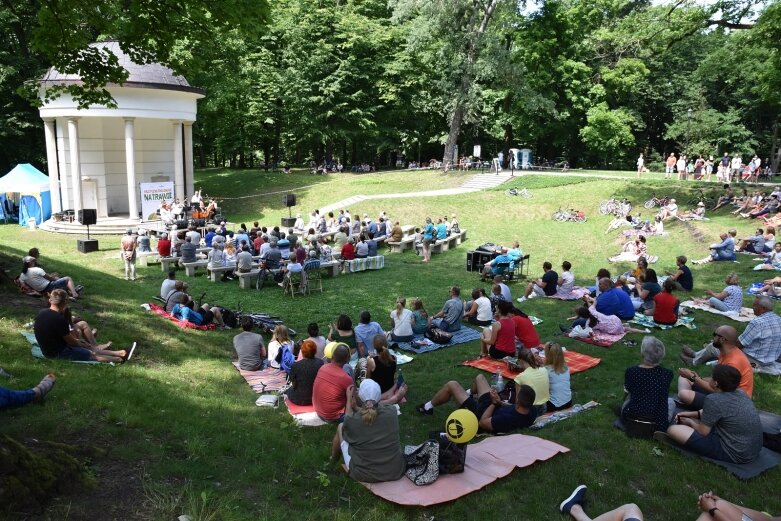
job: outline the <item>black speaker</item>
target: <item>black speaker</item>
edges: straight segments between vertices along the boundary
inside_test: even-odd
[[[78,251],[82,253],[88,253],[98,251],[98,241],[93,239],[77,239],[77,245]]]
[[[295,194],[287,194],[283,196],[283,204],[287,207],[291,207],[296,206],[296,198]]]
[[[96,209],[83,209],[78,211],[78,221],[83,225],[96,225],[97,213]]]

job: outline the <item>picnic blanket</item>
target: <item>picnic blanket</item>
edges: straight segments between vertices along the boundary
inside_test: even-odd
[[[21,334],[31,345],[31,355],[35,358],[42,359],[46,359],[45,355],[43,354],[35,336],[32,332],[22,331]],[[75,361],[63,359],[59,359],[73,363],[84,364],[99,364],[102,362],[94,361]],[[110,362],[106,365],[115,365]]]
[[[287,374],[282,370],[275,368],[269,368],[257,371],[246,371],[239,368],[238,362],[232,362],[233,365],[239,372],[253,390],[258,394],[266,392],[282,392],[287,386]]]
[[[711,313],[725,316],[733,320],[741,322],[748,322],[756,318],[752,308],[742,307],[740,312],[726,312],[720,311],[710,306],[698,304],[690,300],[688,300],[681,303],[679,307],[684,308],[702,310]]]
[[[414,339],[410,342],[402,342],[398,343],[398,348],[418,354],[429,352],[442,348],[452,347],[451,346],[480,339],[480,332],[470,327],[462,326],[459,330],[453,333],[453,337],[450,343],[446,344],[436,344],[424,337],[424,335],[416,335]]]
[[[316,413],[313,405],[306,406],[298,405],[293,403],[285,397],[284,402],[288,411],[293,418],[297,425],[315,427],[328,424],[320,419]]]
[[[672,443],[669,445],[682,453],[690,457],[698,457],[711,463],[721,466],[740,479],[747,480],[758,476],[764,472],[781,464],[781,454],[774,452],[764,446],[760,452],[758,458],[751,462],[740,464],[708,458],[691,451],[680,445]],[[781,418],[774,414],[763,411],[760,411],[760,418],[764,432],[779,432],[773,428],[778,428],[781,423]],[[676,409],[674,414],[681,412],[685,409]]]
[[[462,362],[462,365],[476,368],[493,374],[500,370],[503,377],[511,379],[515,378],[520,372],[510,370],[505,361],[488,358],[479,358]],[[581,372],[596,366],[601,362],[600,358],[588,356],[571,350],[564,351],[565,360],[572,374]]]
[[[152,312],[167,319],[182,328],[187,328],[203,330],[211,330],[216,329],[216,324],[212,323],[207,325],[197,325],[190,322],[182,321],[165,311],[163,307],[153,303],[146,304]]]
[[[757,295],[760,293],[760,289],[765,285],[762,281],[752,283],[746,291],[749,294],[753,295]],[[769,293],[765,295],[772,299],[777,300],[781,300],[781,297],[773,295]]]
[[[598,333],[590,337],[570,337],[570,338],[589,344],[604,347],[609,347],[624,338],[627,333],[623,332],[619,334],[614,334]]]
[[[395,481],[379,483],[361,483],[376,495],[391,502],[402,505],[427,506],[449,502],[476,491],[498,479],[508,475],[517,467],[527,467],[538,461],[545,461],[561,453],[569,452],[568,448],[553,442],[532,436],[515,434],[506,436],[486,438],[478,443],[470,444],[466,452],[464,473],[441,475],[434,483],[424,486],[417,486],[405,476]]]
[[[550,413],[547,413],[537,418],[534,423],[530,428],[533,429],[540,429],[554,423],[556,423],[579,413],[597,406],[599,403],[595,401],[590,401],[585,404],[577,404],[567,409]]]
[[[551,298],[563,300],[572,300],[581,299],[585,295],[589,294],[590,292],[588,288],[577,286],[573,286],[572,291],[560,293],[558,292],[550,297]]]
[[[653,317],[640,313],[636,313],[634,318],[628,321],[631,323],[637,324],[650,329],[656,327],[665,330],[675,327],[682,326],[692,330],[696,330],[696,326],[694,323],[694,317],[679,316],[678,321],[673,325],[667,325],[657,324],[653,319]]]
[[[359,258],[349,261],[345,261],[344,265],[345,273],[351,273],[369,270],[375,270],[384,268],[384,256],[380,255],[381,256],[376,256],[364,258]]]

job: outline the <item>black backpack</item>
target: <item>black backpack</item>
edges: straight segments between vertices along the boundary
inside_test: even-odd
[[[238,325],[238,321],[237,316],[235,312],[229,309],[225,308],[221,308],[223,323],[231,328],[236,328]]]

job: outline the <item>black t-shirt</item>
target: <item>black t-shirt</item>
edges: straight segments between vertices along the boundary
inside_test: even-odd
[[[693,287],[693,277],[691,272],[688,266],[683,265],[679,268],[682,273],[676,280],[681,286],[684,290],[688,291],[692,291]]]
[[[292,386],[287,392],[288,397],[293,404],[302,405],[312,405],[312,398],[314,381],[318,371],[323,364],[323,360],[316,358],[309,359],[305,358],[294,363],[291,368],[289,376]]]
[[[554,270],[550,270],[542,275],[542,281],[546,283],[545,287],[543,288],[546,296],[552,296],[557,292],[558,286],[557,287],[559,275]]]
[[[385,392],[391,389],[395,382],[395,376],[397,365],[395,358],[391,357],[391,362],[386,366],[381,360],[379,355],[373,357],[375,364],[375,368],[370,377],[380,386],[381,392]]]
[[[48,308],[40,311],[35,320],[34,325],[34,330],[35,336],[43,354],[48,358],[56,358],[67,345],[64,338],[70,331],[69,323],[64,315]]]

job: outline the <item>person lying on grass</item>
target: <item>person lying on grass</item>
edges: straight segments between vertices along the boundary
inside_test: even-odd
[[[700,455],[718,460],[741,464],[755,461],[762,448],[762,428],[759,415],[750,398],[738,388],[741,378],[740,372],[735,367],[719,364],[713,368],[712,376],[715,392],[705,397],[702,410],[696,411],[682,412],[676,415],[674,424],[669,426],[666,432],[655,432],[654,438],[665,441],[670,440]]]
[[[67,289],[70,298],[76,300],[79,296],[78,290],[81,288],[76,286],[72,278],[67,276],[61,277],[54,273],[47,274],[42,268],[38,266],[36,258],[31,256],[25,256],[23,260],[23,267],[19,280],[34,290],[42,294],[49,292],[55,289]]]
[[[532,425],[537,416],[534,404],[536,397],[535,392],[529,385],[521,385],[516,393],[515,400],[511,403],[506,403],[502,401],[496,389],[490,387],[485,377],[481,373],[475,379],[471,388],[467,391],[457,381],[449,381],[427,402],[416,407],[417,411],[426,415],[433,415],[435,406],[444,404],[451,400],[461,408],[467,409],[474,413],[478,419],[479,429],[484,432],[503,433],[509,432]]]
[[[0,410],[8,408],[17,407],[42,399],[52,388],[56,380],[56,376],[53,373],[49,373],[34,388],[20,391],[6,388],[0,386]]]
[[[188,294],[182,294],[178,303],[172,308],[171,315],[183,322],[188,322],[197,325],[208,325],[214,322],[221,328],[226,329],[231,329],[223,323],[221,309],[216,306],[211,306],[207,303],[202,304],[198,310],[194,310],[194,303]]]
[[[71,325],[66,313],[68,306],[68,295],[63,289],[55,289],[50,294],[49,299],[50,307],[40,311],[34,322],[34,334],[43,354],[47,358],[58,358],[75,361],[121,362],[127,360],[132,356],[133,350],[110,351],[103,348],[107,345],[92,346],[79,338],[79,334],[71,329]]]

